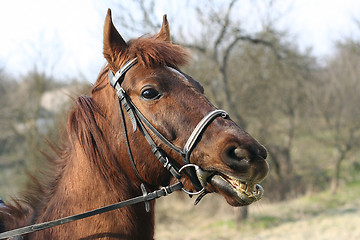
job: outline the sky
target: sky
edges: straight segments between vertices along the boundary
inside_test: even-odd
[[[0,69],[4,67],[7,72],[16,77],[21,76],[36,68],[60,79],[82,78],[90,82],[94,82],[100,70],[105,63],[102,53],[102,36],[103,24],[108,7],[113,8],[113,17],[116,25],[116,16],[122,14],[115,0],[0,0]],[[344,37],[355,36],[359,34],[354,19],[360,20],[360,0],[279,0],[276,11],[280,13],[281,17],[277,24],[281,28],[287,29],[297,42],[301,49],[312,48],[313,54],[319,58],[323,58],[331,54],[333,50],[334,42]],[[257,17],[244,8],[244,17],[249,20]],[[162,14],[169,10],[164,7],[156,11],[159,16],[159,22],[161,22]],[[171,13],[174,13],[174,6],[177,2],[173,1]],[[186,22],[186,15],[183,22]],[[251,4],[251,0],[246,1]]]

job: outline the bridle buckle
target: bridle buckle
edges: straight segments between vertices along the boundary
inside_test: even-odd
[[[169,159],[167,159],[169,158],[165,156],[165,158],[164,156],[165,162],[163,164],[164,168],[168,169],[168,167],[170,163]]]

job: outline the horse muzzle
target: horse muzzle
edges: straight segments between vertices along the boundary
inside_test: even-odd
[[[224,195],[229,204],[235,206],[239,206],[248,205],[261,199],[264,193],[264,190],[260,184],[253,183],[247,182],[237,178],[222,174],[215,174],[209,179],[210,183],[223,195]]]
[[[233,206],[243,206],[248,205],[259,200],[263,197],[264,191],[263,187],[259,184],[251,181],[246,180],[223,173],[214,171],[205,171],[200,168],[196,168],[196,174],[200,182],[205,189],[208,183],[209,184],[226,199],[229,204]]]

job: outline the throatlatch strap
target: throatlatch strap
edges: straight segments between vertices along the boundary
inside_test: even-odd
[[[133,107],[133,105],[125,92],[123,88],[120,87],[118,91],[117,89],[117,93],[119,100],[119,102],[123,105],[125,109],[128,113],[131,121],[132,122],[133,132],[135,132],[137,128],[137,123]],[[121,106],[120,107],[121,109]]]
[[[137,58],[134,58],[126,63],[117,71],[115,75],[113,74],[111,70],[109,70],[108,77],[111,85],[116,91],[119,99],[122,104],[128,113],[130,117],[132,124],[134,133],[136,130],[137,125],[136,123],[136,119],[132,108],[132,104],[130,103],[128,98],[124,90],[121,86],[122,81],[123,82],[125,74],[129,69],[137,63]]]
[[[130,145],[128,138],[126,125],[124,115],[123,110],[120,105],[120,112],[121,120],[123,131],[125,143],[130,161],[131,164],[134,171],[136,175],[140,181],[147,184],[147,186],[152,186],[148,182],[144,180],[138,171],[133,158],[131,150]]]

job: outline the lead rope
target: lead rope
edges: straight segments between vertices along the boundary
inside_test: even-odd
[[[150,201],[170,194],[183,188],[183,184],[180,182],[178,182],[170,186],[162,187],[161,189],[148,193],[144,185],[141,185],[141,189],[143,193],[143,195],[110,205],[104,207],[78,214],[47,222],[32,225],[20,228],[2,233],[0,233],[0,240],[5,239],[17,237],[21,237],[21,235],[32,233],[38,231],[57,226],[75,221],[89,217],[121,208],[142,202],[145,202],[146,211],[150,212]]]

